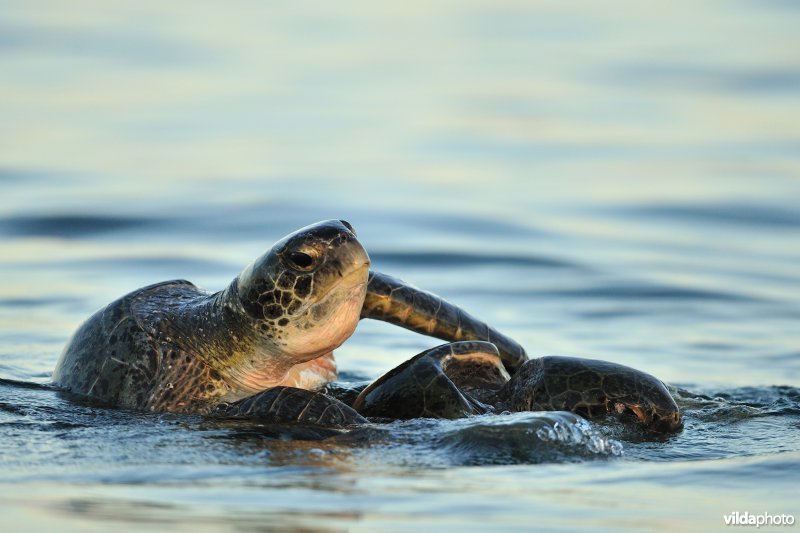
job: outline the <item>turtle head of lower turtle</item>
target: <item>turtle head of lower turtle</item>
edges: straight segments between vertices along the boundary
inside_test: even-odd
[[[614,398],[609,398],[607,407],[623,417],[634,417],[649,432],[659,434],[671,434],[680,431],[683,427],[681,413],[675,401],[662,383],[653,378],[653,384],[647,384],[640,390]]]
[[[277,373],[296,364],[312,360],[328,353],[345,341],[353,332],[358,322],[366,293],[370,261],[368,254],[358,240],[351,224],[340,220],[328,220],[302,228],[281,239],[273,247],[247,267],[234,282],[237,296],[253,328],[255,338],[271,361],[264,361],[265,366],[274,368]]]

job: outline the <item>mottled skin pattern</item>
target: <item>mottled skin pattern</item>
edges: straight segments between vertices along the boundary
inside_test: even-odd
[[[208,293],[181,279],[144,287],[116,300],[90,317],[70,339],[53,374],[53,382],[65,390],[117,407],[254,419],[275,423],[302,423],[341,427],[367,422],[365,416],[384,418],[438,417],[453,418],[499,410],[570,410],[589,417],[607,413],[634,415],[638,422],[656,431],[673,431],[680,427],[680,417],[674,402],[658,380],[637,370],[600,361],[555,357],[530,360],[519,344],[446,301],[383,274],[369,271],[369,257],[345,221],[325,221],[302,229],[282,239],[218,293]],[[374,318],[454,342],[419,354],[363,390],[351,406],[330,395],[314,391],[337,378],[332,352],[353,333],[359,318]]]
[[[80,327],[71,340],[70,347],[61,360],[54,375],[56,383],[69,390],[114,406],[152,410],[169,410],[183,412],[203,412],[209,399],[227,394],[231,390],[218,371],[198,359],[186,348],[173,341],[181,335],[179,331],[169,334],[152,334],[147,325],[137,321],[132,311],[159,297],[171,301],[198,301],[197,289],[186,281],[174,281],[142,288],[105,307]]]
[[[405,419],[424,417],[453,419],[488,412],[489,408],[459,388],[443,371],[443,367],[447,367],[449,361],[459,357],[470,357],[487,349],[494,349],[493,356],[499,362],[497,349],[491,344],[468,342],[455,342],[424,351],[376,380],[361,392],[353,404],[353,408],[364,416],[378,418]]]
[[[214,407],[210,414],[218,416],[249,419],[268,418],[271,423],[302,423],[336,427],[343,427],[368,422],[365,418],[345,404],[321,393],[292,387],[274,387],[234,404],[223,403]]]
[[[379,319],[424,334],[452,341],[482,340],[493,343],[498,348],[502,361],[509,373],[514,373],[528,358],[524,348],[515,341],[455,306],[430,293],[418,289],[388,275],[377,272],[370,272],[369,287],[362,311],[362,317]]]
[[[514,364],[527,356],[518,344],[439,297],[413,288],[394,278],[369,271],[369,258],[348,222],[332,220],[311,225],[285,237],[245,269],[226,289],[212,295],[183,280],[160,283],[139,289],[115,301],[89,318],[69,341],[53,374],[54,383],[66,390],[117,407],[148,410],[253,417],[279,422],[290,420],[328,423],[363,420],[354,410],[335,399],[301,389],[318,389],[337,377],[332,351],[351,335],[360,318],[376,318],[448,340],[468,338],[493,339],[505,348]],[[327,401],[328,409],[318,408]]]
[[[406,419],[419,417],[454,418],[489,412],[510,411],[571,411],[590,419],[610,415],[633,422],[655,433],[670,433],[680,430],[682,425],[678,407],[662,383],[651,375],[622,365],[602,361],[569,357],[550,356],[528,361],[511,377],[497,370],[502,367],[496,346],[488,343],[472,341],[446,344],[421,353],[380,378],[363,390],[352,406],[367,417],[386,417]]]
[[[679,430],[682,426],[679,409],[663,383],[651,375],[619,364],[598,360],[559,356],[548,356],[528,361],[496,395],[497,408],[512,411],[565,410],[574,412],[588,418],[594,418],[611,414],[636,421],[654,432],[667,433]]]
[[[164,282],[134,291],[97,312],[80,327],[66,347],[52,377],[55,384],[67,390],[118,407],[174,412],[209,413],[220,404],[231,404],[275,386],[307,387],[320,385],[335,377],[335,366],[331,372],[331,351],[349,337],[357,324],[366,289],[370,259],[347,224],[329,220],[300,230],[280,241],[247,268],[225,289],[212,295],[185,281]],[[308,376],[297,369],[309,369]]]

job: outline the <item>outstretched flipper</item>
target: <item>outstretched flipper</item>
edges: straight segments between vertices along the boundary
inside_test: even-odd
[[[502,360],[509,373],[513,374],[528,357],[523,347],[516,342],[454,305],[431,293],[418,289],[390,276],[370,270],[366,297],[361,313],[361,318],[370,318],[384,321],[427,335],[450,341],[462,341],[477,340],[491,342],[497,346]]]
[[[681,415],[675,402],[661,381],[649,374],[623,365],[597,360],[558,356],[548,356],[526,362],[510,380],[497,394],[498,408],[513,411],[562,410],[574,412],[588,418],[612,414],[625,419],[632,419],[649,430],[658,433],[674,433],[682,428]]]
[[[236,402],[219,404],[211,411],[213,416],[232,418],[243,418],[277,424],[291,423],[312,424],[333,427],[346,427],[368,421],[353,409],[345,404],[321,393],[292,387],[274,387],[252,396]]]
[[[492,344],[476,341],[467,341],[442,345],[423,352],[410,359],[378,379],[361,392],[352,406],[363,416],[398,419],[409,419],[423,417],[453,419],[475,414],[482,414],[492,411],[490,407],[476,400],[469,394],[462,391],[447,375],[445,370],[451,363],[457,367],[460,360],[493,358],[496,367],[499,363],[497,350]]]

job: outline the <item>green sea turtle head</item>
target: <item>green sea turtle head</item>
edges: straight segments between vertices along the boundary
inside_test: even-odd
[[[244,269],[232,286],[242,306],[249,317],[259,342],[269,353],[276,370],[314,359],[332,351],[352,334],[358,322],[366,293],[370,262],[369,256],[358,240],[351,224],[341,220],[328,220],[305,227],[290,234],[274,244],[272,248]]]

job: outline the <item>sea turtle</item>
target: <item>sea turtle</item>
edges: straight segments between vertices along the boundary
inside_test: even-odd
[[[663,383],[649,374],[612,362],[563,356],[548,356],[525,361],[516,373],[509,375],[504,368],[495,345],[481,341],[463,341],[441,345],[418,354],[362,389],[347,392],[332,390],[332,394],[352,403],[352,407],[361,415],[371,418],[409,419],[418,417],[451,418],[505,411],[571,411],[591,419],[610,415],[633,422],[654,433],[673,433],[682,427],[679,409]]]
[[[441,298],[369,269],[371,262],[350,224],[339,220],[330,220],[307,226],[285,237],[247,267],[222,291],[211,294],[184,280],[168,281],[138,289],[107,305],[84,322],[68,342],[53,373],[54,384],[67,391],[114,407],[222,416],[258,418],[270,422],[300,422],[343,427],[366,419],[348,404],[319,390],[338,376],[332,352],[352,334],[360,318],[379,319],[449,341],[482,340],[493,344],[482,347],[483,357],[506,376],[528,372],[528,356],[519,344]],[[485,372],[486,364],[471,356],[465,372]],[[569,369],[545,377],[543,386],[565,377]],[[415,369],[421,364],[418,356],[410,366]],[[469,380],[459,381],[466,388],[475,384]]]

